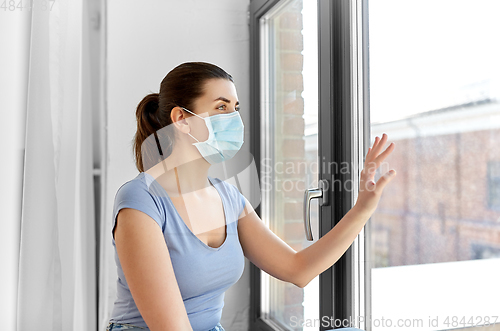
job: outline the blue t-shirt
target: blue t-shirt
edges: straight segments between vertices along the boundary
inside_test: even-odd
[[[206,331],[212,329],[220,320],[224,303],[224,293],[232,285],[237,282],[243,273],[244,265],[244,257],[237,230],[238,218],[243,210],[245,202],[244,197],[235,186],[216,178],[208,177],[210,181],[221,197],[226,219],[227,231],[226,239],[220,247],[214,248],[205,244],[191,231],[180,217],[172,202],[163,188],[153,177],[146,173],[142,172],[133,179],[122,185],[117,191],[114,203],[112,232],[115,228],[117,215],[121,208],[133,208],[145,213],[157,222],[163,233],[169,252],[175,275],[190,322],[194,331]],[[112,242],[114,249],[118,275],[117,286],[117,298],[114,304],[110,322],[121,323],[128,323],[148,328],[134,301],[124,275],[116,250],[114,235]]]

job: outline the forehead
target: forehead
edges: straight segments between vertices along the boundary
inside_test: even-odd
[[[210,79],[206,81],[204,88],[204,94],[200,99],[204,101],[210,102],[214,102],[218,98],[223,97],[230,100],[232,104],[238,102],[237,92],[235,86],[231,81],[224,79]]]

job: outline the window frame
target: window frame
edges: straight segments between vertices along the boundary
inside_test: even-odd
[[[368,55],[368,0],[318,0],[318,12],[319,118],[319,152],[321,163],[342,165],[346,163],[354,166],[349,173],[334,173],[330,170],[326,173],[319,174],[319,179],[327,179],[331,183],[358,183],[360,170],[370,142]],[[369,312],[369,301],[366,296],[370,289],[369,266],[365,258],[368,252],[369,227],[367,227],[346,252],[334,265],[319,276],[320,296],[320,317],[327,316],[342,320],[355,320]],[[250,142],[250,150],[254,157],[259,175],[260,174],[261,154],[260,128],[261,124],[260,108],[261,104],[261,57],[259,20],[281,0],[252,0],[249,7],[250,31],[250,107],[254,110],[249,118],[252,131]],[[320,207],[320,236],[325,235],[353,206],[357,197],[357,187],[349,191],[336,188],[330,184],[331,205]],[[250,305],[249,330],[269,331],[274,329],[261,318],[261,270],[250,262]],[[261,215],[260,204],[256,209],[257,214]],[[328,329],[321,325],[320,331]],[[370,326],[359,325],[366,328]]]

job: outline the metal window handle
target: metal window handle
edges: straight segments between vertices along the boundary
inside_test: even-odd
[[[329,201],[328,196],[328,192],[329,186],[327,180],[319,180],[319,188],[313,189],[309,189],[305,190],[304,199],[304,223],[306,236],[306,240],[313,241],[313,237],[310,222],[310,203],[311,199],[315,199],[320,198],[319,204],[320,206],[327,205]]]

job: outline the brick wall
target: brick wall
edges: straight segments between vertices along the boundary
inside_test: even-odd
[[[371,255],[376,267],[458,261],[474,259],[477,254],[477,247],[490,247],[493,251],[500,252],[500,210],[491,209],[488,204],[489,185],[495,185],[488,179],[487,162],[500,162],[500,130],[495,129],[400,140],[396,141],[396,149],[386,161],[398,172],[396,179],[385,189],[377,210],[372,218],[373,238],[373,251],[378,255]]]
[[[305,237],[302,212],[305,173],[298,171],[298,167],[290,165],[305,161],[304,120],[304,101],[301,95],[303,88],[303,57],[301,53],[303,49],[302,22],[302,1],[295,1],[287,7],[286,11],[280,14],[275,26],[276,46],[275,51],[275,95],[276,99],[275,110],[275,161],[283,165],[283,174],[275,174],[276,183],[274,195],[275,199],[275,233],[297,251],[302,250],[302,243]],[[303,305],[302,304],[304,297],[302,289],[290,283],[281,282],[281,292],[275,294],[283,310],[282,320],[289,326],[290,317],[294,316],[298,319],[302,319],[304,315]]]

